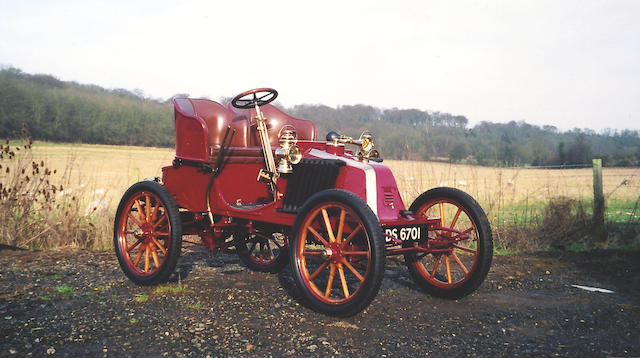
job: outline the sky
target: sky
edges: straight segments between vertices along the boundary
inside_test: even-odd
[[[0,0],[0,66],[13,66],[26,72],[50,74],[62,80],[141,91],[148,97],[164,99],[181,92],[196,97],[229,97],[255,87],[272,87],[279,91],[278,101],[284,105],[307,104],[344,105],[365,104],[383,108],[414,108],[466,116],[472,125],[482,121],[499,122],[520,121],[538,125],[552,125],[562,130],[585,128],[640,129],[640,1],[547,0],[519,1],[340,0],[306,1],[163,1],[58,1]]]

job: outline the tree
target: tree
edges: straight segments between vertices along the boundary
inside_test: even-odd
[[[449,153],[450,160],[453,162],[458,162],[467,157],[468,155],[468,147],[465,141],[457,141],[452,147]]]
[[[569,148],[567,152],[567,162],[570,164],[590,164],[592,157],[592,151],[586,135],[584,133],[580,133],[576,138]]]

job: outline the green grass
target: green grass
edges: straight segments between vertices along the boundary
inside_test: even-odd
[[[154,291],[155,294],[162,295],[173,294],[175,295],[191,293],[192,291],[185,285],[181,285],[183,284],[179,283],[174,285],[169,284],[169,285],[158,286]]]
[[[55,290],[56,290],[57,293],[64,297],[68,297],[72,296],[74,291],[74,287],[70,286],[63,285],[61,286],[56,286]]]
[[[496,256],[506,256],[515,254],[519,253],[519,251],[514,249],[500,247],[500,246],[497,245],[493,247],[493,255]]]
[[[188,304],[186,307],[189,309],[197,310],[204,309],[206,308],[199,302],[198,302],[194,304]]]
[[[148,301],[149,297],[148,295],[141,293],[137,293],[139,294],[135,294],[134,298],[136,302],[140,303],[144,303]]]
[[[56,273],[57,274],[53,274],[52,277],[51,275],[52,279],[57,280],[59,280],[63,278],[64,276],[60,274]]]
[[[498,217],[507,224],[521,226],[536,223],[536,218],[543,217],[548,206],[548,201],[540,201],[536,202],[529,202],[516,204],[504,207],[497,213],[492,213],[491,218],[498,219]],[[630,222],[638,222],[640,219],[640,201],[631,199],[617,199],[610,199],[605,201],[605,219],[608,223],[617,224],[627,224]],[[593,202],[590,200],[579,200],[578,203],[585,209],[585,213],[590,217],[593,213]]]
[[[640,221],[640,204],[638,200],[624,199],[611,199],[606,201],[605,221],[614,225],[626,225],[630,223],[636,223]]]

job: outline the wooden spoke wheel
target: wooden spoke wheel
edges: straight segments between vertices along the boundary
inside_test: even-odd
[[[114,247],[120,265],[127,277],[137,284],[144,285],[150,285],[166,282],[175,268],[181,249],[181,222],[177,207],[172,197],[166,189],[158,183],[151,181],[143,181],[135,184],[128,189],[121,200],[116,215],[114,229]]]
[[[405,255],[405,261],[412,277],[416,283],[429,293],[440,297],[456,299],[463,297],[476,290],[486,277],[492,261],[492,238],[490,226],[485,213],[475,200],[467,194],[457,189],[444,187],[430,190],[424,193],[413,202],[409,209],[420,216],[440,217],[440,224],[436,229],[430,230],[428,239],[423,242],[415,242],[408,245],[420,246],[429,249],[431,253],[414,253]]]
[[[269,235],[258,232],[250,234],[234,234],[234,243],[239,257],[244,264],[252,270],[263,272],[279,272],[288,262],[288,254],[285,242],[284,237],[280,235]]]
[[[340,190],[326,190],[311,197],[301,209],[296,220],[290,240],[290,246],[293,276],[297,284],[312,307],[322,313],[339,316],[348,316],[359,312],[369,304],[378,292],[384,271],[384,240],[379,222],[368,206],[355,194]]]

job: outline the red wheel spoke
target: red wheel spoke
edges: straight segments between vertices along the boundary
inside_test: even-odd
[[[155,266],[156,269],[160,267],[159,259],[157,254],[156,250],[152,250],[152,256]]]
[[[167,231],[155,231],[155,235],[158,236],[168,236],[169,234],[169,232]]]
[[[345,256],[351,255],[358,256],[367,256],[369,255],[369,251],[344,251],[343,254]]]
[[[467,229],[463,231],[461,232],[465,234],[466,234],[474,230],[474,226],[472,226]]]
[[[158,201],[156,201],[156,204],[154,208],[153,212],[151,216],[151,221],[155,221],[157,217],[158,211],[160,206],[160,202]]]
[[[440,217],[441,225],[443,227],[445,227],[445,214],[444,203],[442,202],[441,202],[437,204],[439,204]]]
[[[338,269],[342,285],[342,287],[345,299],[346,297],[347,299],[350,295],[345,276],[343,268],[341,263],[338,263]]]
[[[144,271],[147,272],[149,271],[150,257],[150,247],[148,244],[145,248],[145,256]]]
[[[129,252],[134,248],[139,245],[142,241],[141,240],[137,240],[137,241],[125,250],[128,252]],[[126,246],[126,242],[125,240],[125,244]]]
[[[313,235],[313,236],[325,246],[328,247],[329,245],[329,243],[314,229],[310,226],[307,227],[307,228]]]
[[[330,292],[332,287],[334,275],[335,275],[335,264],[330,264],[330,271],[326,288],[324,295],[325,297],[329,297]]]
[[[267,247],[270,259],[271,260],[275,259],[274,258],[273,250],[272,249],[270,243],[269,245],[269,241],[266,241],[266,244],[265,244]]]
[[[143,225],[138,219],[133,216],[131,212],[130,213],[129,211],[128,216],[137,226],[141,228]]]
[[[452,252],[452,256],[456,262],[460,267],[463,271],[465,275],[468,275],[469,271],[468,270],[455,253],[456,252]]]
[[[345,240],[346,241],[342,242],[341,248],[344,249],[344,248],[353,238],[362,228],[362,226],[360,223],[359,226],[357,226]]]
[[[152,237],[152,242],[161,250],[164,255],[167,255],[167,251],[156,239]]]
[[[145,195],[145,218],[146,222],[150,222],[151,214],[150,201],[150,197],[147,193],[147,195]]]
[[[364,282],[364,278],[349,262],[344,259],[343,258],[342,262],[361,282]]]
[[[163,215],[156,223],[152,225],[153,230],[154,229],[158,227],[158,225],[159,225],[165,221],[166,221],[167,217],[166,215]]]
[[[346,214],[346,210],[342,209],[341,210],[339,221],[338,230],[336,238],[337,242],[340,243],[342,242],[342,237],[344,222]]]
[[[453,247],[461,250],[464,251],[472,253],[477,254],[477,250],[475,250],[468,248],[456,245],[453,245]]]
[[[320,211],[322,211],[322,214],[324,221],[329,237],[329,243],[334,242],[336,241],[329,219],[328,214],[325,208],[324,208]]]
[[[436,273],[440,263],[442,256],[442,254],[438,255],[438,258],[437,258],[432,271],[431,274],[432,278]]]
[[[305,250],[303,253],[304,256],[321,256],[324,252],[324,250]]]
[[[134,261],[133,266],[137,266],[139,262],[142,257],[142,255],[144,248],[141,247],[138,251],[137,255]]]
[[[450,268],[450,263],[449,256],[447,255],[445,255],[445,261],[447,277],[448,283],[451,284],[452,282],[452,280]]]
[[[313,281],[331,261],[329,260],[327,260],[321,264],[316,270],[309,278],[310,281]]]
[[[138,199],[135,200],[135,205],[138,211],[138,213],[140,220],[144,220],[145,218],[144,213],[142,209],[141,205]]]
[[[452,229],[454,228],[457,221],[462,211],[462,210],[459,206],[455,216],[454,217],[450,226],[450,229]]]

